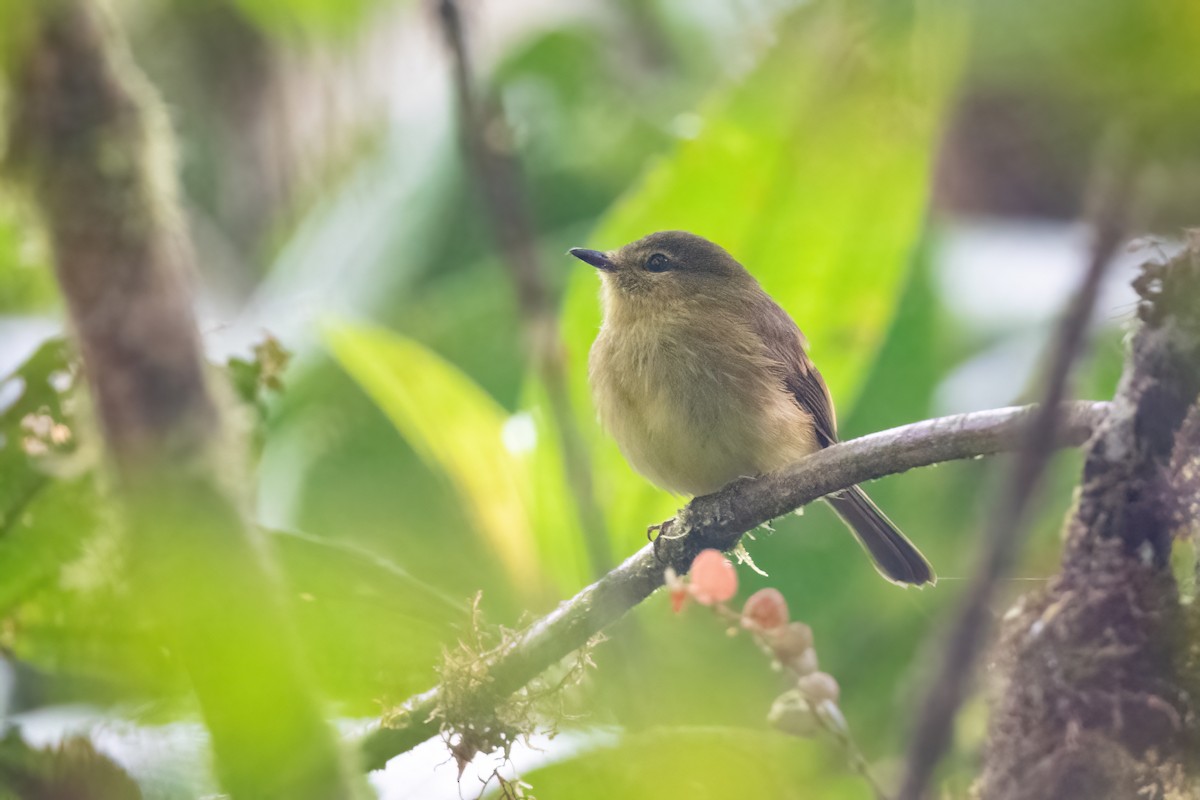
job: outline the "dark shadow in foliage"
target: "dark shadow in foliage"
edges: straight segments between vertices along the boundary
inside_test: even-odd
[[[0,800],[141,800],[142,794],[137,784],[121,767],[99,752],[84,737],[73,737],[56,746],[39,749],[31,748],[15,729],[11,729],[0,742]]]

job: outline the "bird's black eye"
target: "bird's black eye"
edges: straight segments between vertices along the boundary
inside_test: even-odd
[[[646,270],[652,272],[661,272],[669,268],[670,264],[669,259],[663,253],[654,253],[648,259],[645,266]]]

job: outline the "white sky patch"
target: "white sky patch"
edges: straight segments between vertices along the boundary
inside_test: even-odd
[[[25,390],[25,380],[19,376],[14,376],[6,380],[0,382],[0,413],[6,412],[12,406],[20,400]]]

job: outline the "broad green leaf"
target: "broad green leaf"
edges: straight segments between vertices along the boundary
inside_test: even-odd
[[[103,704],[128,692],[140,697],[156,692],[178,697],[186,682],[169,650],[164,650],[145,613],[144,597],[130,593],[124,582],[120,536],[94,531],[105,500],[93,489],[90,477],[76,482],[52,482],[29,511],[29,536],[20,528],[10,547],[0,541],[0,572],[8,575],[11,555],[28,568],[16,576],[23,584],[0,583],[0,607],[12,624],[6,644],[23,660],[39,668],[86,678],[79,699]],[[295,533],[269,532],[268,538],[300,639],[321,689],[344,713],[373,714],[381,700],[399,700],[434,683],[440,654],[460,633],[466,610],[399,567],[359,548]],[[5,608],[12,595],[20,602],[14,609]]]
[[[889,325],[912,252],[919,239],[927,199],[930,168],[945,102],[957,68],[962,40],[959,13],[935,2],[907,4],[904,14],[872,2],[821,2],[802,8],[782,23],[777,44],[740,84],[718,93],[702,110],[700,134],[652,168],[607,215],[591,238],[592,247],[610,249],[660,229],[686,229],[717,241],[745,264],[801,327],[837,402],[850,407]],[[617,510],[612,527],[624,538],[679,502],[651,492],[644,481],[633,482],[612,446],[604,444],[598,469],[604,506]],[[565,300],[564,327],[577,402],[585,409],[586,352],[600,324],[595,275],[580,267]]]
[[[287,588],[287,596],[303,643],[324,694],[343,702],[342,713],[376,713],[380,700],[398,701],[437,682],[435,670],[444,648],[456,640],[467,617],[465,604],[449,599],[401,567],[355,546],[297,533],[271,531],[269,540]]]
[[[675,797],[697,800],[726,800],[730,798],[769,798],[802,800],[818,796],[865,800],[873,795],[867,782],[850,774],[830,775],[829,745],[798,739],[771,732],[731,728],[680,728],[656,729],[623,737],[617,745],[588,750],[570,759],[521,775],[538,797],[569,797],[573,800],[620,797],[624,800],[653,800]]]
[[[503,432],[508,413],[460,371],[418,343],[378,328],[340,324],[327,327],[325,337],[333,355],[390,419],[416,452],[432,467],[442,472],[453,484],[475,524],[515,586],[533,592],[539,583],[538,550],[531,511],[528,467],[522,457],[505,447]]]

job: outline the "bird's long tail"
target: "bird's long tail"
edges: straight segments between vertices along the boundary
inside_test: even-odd
[[[878,571],[887,579],[897,584],[932,584],[936,582],[936,577],[930,564],[921,553],[896,527],[870,499],[860,487],[856,486],[837,495],[826,498],[840,518],[849,526],[859,541],[871,556]]]

